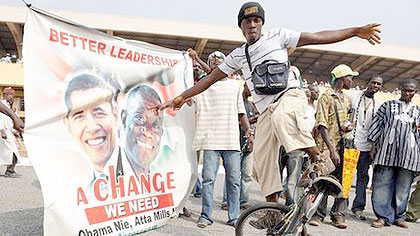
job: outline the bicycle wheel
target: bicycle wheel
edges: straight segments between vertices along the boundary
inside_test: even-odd
[[[250,235],[279,235],[282,233],[278,231],[279,227],[275,227],[282,223],[286,214],[292,209],[282,204],[274,203],[262,203],[248,209],[241,214],[238,219],[235,229],[235,236]]]

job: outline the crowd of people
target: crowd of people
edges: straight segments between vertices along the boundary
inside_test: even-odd
[[[250,208],[249,188],[254,178],[260,185],[262,194],[268,202],[279,202],[279,198],[285,198],[287,206],[298,202],[302,193],[302,183],[309,180],[305,170],[312,169],[320,175],[332,175],[342,182],[344,163],[344,148],[355,147],[360,153],[357,165],[356,195],[351,206],[352,215],[359,220],[366,220],[364,213],[367,199],[366,190],[370,177],[373,185],[372,200],[373,209],[377,219],[371,225],[377,228],[392,225],[408,228],[407,221],[414,222],[420,217],[420,181],[416,184],[416,189],[410,193],[414,178],[420,171],[420,108],[411,101],[418,90],[417,81],[407,78],[398,89],[401,95],[400,99],[384,102],[374,96],[383,86],[383,78],[379,74],[371,77],[366,89],[348,96],[342,91],[352,87],[352,81],[360,74],[342,63],[333,69],[327,89],[321,95],[317,84],[305,85],[297,68],[290,65],[286,49],[308,45],[333,43],[356,37],[366,40],[373,45],[380,42],[378,24],[370,24],[359,27],[313,33],[301,32],[278,28],[262,33],[262,27],[265,21],[264,11],[260,3],[248,2],[241,7],[238,16],[238,24],[246,40],[245,44],[235,49],[227,56],[217,51],[210,54],[206,64],[193,49],[187,50],[193,61],[195,85],[170,101],[162,104],[157,100],[149,105],[161,110],[167,108],[180,109],[185,103],[195,107],[196,129],[193,142],[194,151],[203,158],[202,180],[198,179],[193,192],[194,196],[202,198],[202,210],[196,226],[203,228],[213,224],[212,213],[214,206],[214,185],[221,158],[225,169],[225,182],[222,206],[228,213],[227,225],[235,226],[241,209]],[[5,114],[0,117],[1,144],[17,133],[11,132],[13,126],[19,131],[24,126],[11,109],[12,105],[8,99],[15,93],[10,89],[4,89],[5,99],[0,105],[0,111]],[[286,85],[282,90],[271,93],[273,87],[263,90],[255,84],[261,73],[268,77],[268,70],[255,72],[257,67],[263,64],[286,68],[286,72],[273,72],[279,78],[286,78]],[[330,213],[333,226],[345,230],[349,197],[336,197]],[[327,195],[308,224],[320,226],[327,215]],[[18,154],[13,150],[7,155],[10,160],[5,176],[17,176],[14,167]],[[76,131],[71,122],[73,117],[71,107],[74,102],[69,94],[68,113],[64,121],[73,135]],[[148,172],[148,164],[132,158],[133,172]],[[255,228],[266,228],[271,216],[265,215],[252,223]],[[129,118],[132,111],[128,108],[124,112],[123,123],[128,132],[133,128]],[[154,156],[154,153],[146,153],[132,149],[132,156]],[[160,117],[156,118],[151,114],[146,117],[156,123],[162,122]],[[133,94],[133,102],[143,101],[144,97]],[[107,157],[117,155],[111,142],[112,149]],[[241,76],[245,82],[242,88],[237,79]],[[98,174],[105,167],[98,162]],[[160,137],[161,129],[156,127],[155,134]],[[373,165],[373,176],[369,176],[369,167]],[[285,179],[281,173],[287,171]],[[130,145],[130,140],[126,140],[126,145]],[[123,149],[131,150],[129,146]]]
[[[306,111],[302,117],[322,155],[332,159],[335,165],[335,170],[331,175],[342,181],[344,148],[349,145],[360,151],[357,167],[356,184],[356,192],[351,209],[353,217],[362,221],[367,220],[363,212],[366,205],[366,192],[370,178],[368,170],[375,163],[372,198],[373,208],[378,219],[372,223],[372,227],[380,227],[392,224],[402,227],[408,227],[406,221],[415,221],[420,217],[418,206],[419,184],[413,193],[408,212],[406,212],[412,181],[418,172],[419,150],[418,142],[419,116],[420,108],[411,102],[417,90],[417,84],[415,80],[408,79],[401,85],[402,97],[398,100],[383,103],[374,95],[382,89],[383,80],[380,75],[372,75],[366,89],[350,95],[343,94],[343,89],[350,89],[354,78],[360,74],[342,63],[331,71],[331,84],[320,97],[319,86],[311,84],[300,87],[306,94],[307,104]],[[191,98],[196,107],[197,129],[194,140],[194,149],[199,157],[200,149],[205,153],[203,163],[203,186],[198,178],[193,196],[203,197],[203,211],[198,222],[198,227],[205,227],[213,223],[211,219],[211,210],[213,206],[213,189],[219,161],[221,156],[226,172],[226,181],[221,208],[229,212],[228,225],[237,214],[238,208],[243,210],[250,207],[248,192],[252,179],[252,165],[258,162],[252,154],[253,137],[259,114],[251,98],[250,90],[245,82],[242,89],[242,96],[238,97],[240,84],[235,76],[228,76],[210,86],[205,92]],[[303,171],[308,168],[308,161],[304,152],[297,150],[286,152],[284,145],[279,145],[279,165],[278,180],[272,183],[284,187],[275,194],[285,199],[286,205],[298,203],[303,191],[299,185]],[[188,49],[193,62],[195,83],[199,81],[224,61],[226,57],[223,53],[217,51],[209,54],[208,65],[199,58],[193,49]],[[333,224],[339,228],[346,228],[346,213],[349,203],[349,198],[336,198],[330,213]],[[326,216],[327,202],[326,196],[309,224],[319,227]],[[398,134],[398,141],[407,145],[390,148],[383,147]],[[260,222],[254,222],[255,227],[264,227],[265,222],[262,218]],[[393,102],[393,111],[388,114],[384,111]],[[293,73],[293,79],[297,81],[301,79],[300,74]],[[287,169],[286,178],[282,178],[283,169]],[[233,147],[222,146],[236,141]],[[383,149],[394,150],[389,155]],[[390,120],[392,116],[402,122]],[[225,153],[238,153],[234,157]],[[391,178],[384,185],[385,177]],[[231,127],[225,127],[221,124],[231,124]],[[268,170],[264,166],[261,171]],[[375,155],[379,152],[384,156]],[[399,176],[400,171],[405,175]],[[224,88],[227,82],[231,83]],[[383,157],[388,160],[384,163]],[[214,139],[209,138],[210,133]],[[386,168],[389,172],[381,170]],[[384,196],[389,196],[385,201]],[[400,132],[396,132],[396,126]]]
[[[420,167],[419,144],[420,137],[419,108],[410,101],[417,91],[417,82],[408,78],[401,86],[401,99],[381,104],[373,95],[382,87],[382,77],[372,76],[367,89],[351,98],[343,93],[343,89],[351,89],[353,78],[359,74],[346,65],[339,65],[331,71],[330,87],[321,95],[315,109],[314,101],[319,92],[313,84],[307,88],[307,96],[301,87],[302,83],[291,68],[288,62],[287,48],[316,44],[324,44],[338,42],[353,37],[365,39],[373,45],[380,42],[378,24],[369,24],[365,26],[313,33],[297,32],[282,28],[271,30],[263,34],[262,29],[265,19],[263,7],[258,3],[248,2],[241,7],[238,16],[238,24],[247,42],[234,50],[227,56],[221,55],[216,57],[224,60],[220,65],[207,69],[192,50],[189,55],[194,59],[197,83],[192,87],[170,101],[157,107],[161,109],[168,107],[180,109],[186,101],[200,97],[206,97],[205,103],[197,103],[197,118],[203,115],[200,110],[221,102],[220,98],[227,95],[225,91],[214,89],[227,81],[229,76],[241,69],[247,88],[251,94],[255,110],[259,113],[257,120],[255,129],[246,122],[240,129],[246,130],[245,134],[253,164],[252,172],[254,179],[261,185],[261,192],[268,202],[278,202],[280,196],[286,196],[288,205],[300,198],[299,183],[307,181],[308,175],[300,175],[306,154],[315,171],[322,175],[330,174],[342,181],[343,161],[344,148],[353,145],[362,152],[358,165],[356,197],[351,210],[358,219],[364,219],[363,211],[366,203],[366,189],[369,176],[367,171],[372,161],[374,166],[372,202],[374,211],[378,219],[372,223],[373,228],[394,224],[401,227],[408,227],[406,221],[416,221],[413,212],[418,212],[418,188],[414,193],[407,214],[406,209],[413,179]],[[227,208],[229,212],[228,225],[237,219],[237,210],[240,206],[239,183],[232,180],[232,175],[237,175],[231,158],[222,154],[226,148],[216,150],[212,146],[209,151],[203,146],[204,151],[215,152],[216,160],[223,158],[226,169]],[[236,102],[234,106],[213,110],[218,116],[206,122],[208,128],[204,134],[198,128],[200,142],[211,142],[225,113],[236,114],[244,121],[242,99],[237,99],[238,89],[230,89],[230,99],[221,99],[228,104]],[[208,164],[209,155],[205,155],[203,165],[202,213],[198,221],[198,227],[206,227],[212,223],[211,215],[214,175],[208,176],[208,172],[216,173],[214,167]],[[283,74],[277,72],[276,77],[267,74],[267,70],[261,70],[268,61],[274,61],[277,68],[288,68],[286,88],[276,92],[267,85],[258,84],[264,75],[271,79],[283,78]],[[333,225],[341,229],[346,228],[346,214],[349,198],[337,197],[330,213]],[[320,225],[326,216],[327,196],[309,223],[313,225]],[[257,228],[265,228],[270,220],[267,214],[252,224]],[[288,176],[284,182],[281,172],[283,164],[287,169]],[[238,144],[229,148],[231,152],[242,152]],[[236,157],[236,168],[241,163],[241,159]],[[249,174],[243,167],[244,179]],[[240,124],[236,118],[235,126]]]
[[[23,62],[22,58],[17,58],[17,56],[15,55],[11,55],[10,53],[6,53],[6,55],[1,58],[0,57],[0,62],[11,63],[23,63]]]

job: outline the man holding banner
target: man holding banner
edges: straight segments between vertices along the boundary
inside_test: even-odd
[[[328,88],[320,97],[317,108],[316,121],[316,127],[318,127],[321,137],[319,143],[320,150],[328,156],[329,156],[336,166],[336,170],[332,173],[343,184],[344,145],[345,134],[353,128],[348,121],[348,113],[351,108],[351,101],[342,90],[351,88],[353,77],[360,74],[354,71],[347,65],[341,64],[334,68],[331,72],[331,80],[332,88]],[[333,225],[344,230],[347,226],[345,222],[345,211],[349,202],[347,198],[336,198],[330,214]],[[324,198],[317,211],[310,221],[309,225],[319,226],[326,216],[327,204],[327,197]]]
[[[287,152],[298,150],[306,151],[310,156],[312,161],[319,159],[321,155],[304,121],[307,104],[306,94],[298,88],[300,84],[295,80],[292,72],[287,69],[288,84],[286,89],[275,94],[257,94],[254,84],[251,79],[254,66],[263,64],[268,60],[274,60],[283,65],[288,62],[287,48],[299,47],[304,45],[325,44],[342,41],[352,37],[357,37],[368,40],[371,44],[380,43],[379,28],[380,24],[371,24],[361,27],[357,27],[339,30],[325,31],[316,33],[298,32],[282,28],[274,29],[262,34],[262,27],[265,21],[264,10],[260,4],[255,2],[247,2],[240,8],[238,16],[238,24],[247,42],[230,53],[223,64],[218,67],[194,86],[158,108],[163,109],[168,106],[179,110],[188,99],[204,91],[217,81],[236,71],[241,69],[251,93],[256,106],[261,115],[258,119],[254,147],[254,171],[261,186],[263,194],[268,202],[277,202],[279,194],[282,190],[279,164],[279,145],[285,146]],[[334,151],[334,158],[339,160],[338,155]]]
[[[144,79],[163,71],[172,71],[176,80],[170,85],[160,86],[159,94],[166,102],[192,85],[192,64],[186,53],[113,37],[66,20],[54,17],[42,11],[31,9],[28,14],[24,35],[23,52],[25,60],[24,72],[26,121],[31,129],[26,134],[27,146],[42,185],[46,209],[44,235],[92,235],[105,230],[110,234],[134,234],[157,228],[167,222],[181,204],[190,190],[187,185],[191,180],[191,168],[186,168],[191,159],[191,120],[194,112],[187,107],[175,112],[169,109],[164,112],[165,121],[168,125],[163,136],[178,145],[172,158],[159,165],[160,170],[139,183],[132,175],[124,186],[110,172],[110,182],[102,178],[97,182],[109,183],[112,191],[109,195],[96,194],[92,200],[85,197],[80,187],[92,168],[86,168],[86,160],[79,161],[80,152],[76,148],[65,145],[71,140],[62,121],[63,114],[67,115],[67,125],[83,152],[89,156],[96,171],[105,170],[107,163],[112,163],[117,150],[115,125],[118,117],[110,102],[112,94],[104,88],[90,87],[91,93],[81,94],[85,90],[76,91],[77,96],[70,96],[71,106],[64,106],[63,95],[67,85],[67,75],[71,75],[77,62],[88,59],[94,67],[102,66],[116,74],[124,87],[149,82],[156,88],[160,85]],[[251,80],[247,81],[257,107],[262,114],[257,124],[255,150],[259,163],[267,164],[267,176],[262,165],[258,168],[267,201],[276,201],[278,192],[282,190],[278,165],[278,145],[287,145],[287,151],[306,150],[314,161],[319,154],[311,135],[302,121],[307,103],[305,94],[296,85],[292,75],[291,82],[286,90],[274,95],[257,95]],[[239,12],[238,23],[246,39],[252,64],[257,65],[268,59],[274,59],[280,63],[288,63],[287,48],[315,44],[335,43],[352,37],[366,38],[371,44],[380,43],[378,24],[314,33],[302,33],[284,29],[275,29],[263,34],[264,11],[258,3],[246,3]],[[246,78],[250,78],[251,70],[246,65],[245,46],[236,49],[227,57],[225,62],[196,84],[169,103],[175,108],[180,108],[187,99],[203,91],[218,80],[242,68]],[[51,168],[62,174],[52,176]],[[39,107],[49,107],[40,113]],[[289,133],[280,124],[291,124],[286,126]],[[95,132],[84,133],[93,127]]]

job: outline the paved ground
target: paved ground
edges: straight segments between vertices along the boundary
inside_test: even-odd
[[[43,229],[43,204],[42,195],[39,183],[34,171],[31,166],[18,166],[17,171],[23,175],[21,178],[11,179],[0,176],[0,218],[0,236],[35,235],[42,235]],[[144,235],[154,236],[173,235],[189,235],[193,236],[208,235],[234,235],[234,228],[226,225],[227,216],[227,212],[220,209],[221,196],[223,180],[223,175],[219,175],[216,184],[215,197],[215,210],[213,214],[215,222],[212,226],[202,229],[196,227],[196,221],[201,209],[201,199],[191,197],[190,201],[187,203],[187,207],[194,215],[190,218],[180,218],[172,219],[169,224],[154,231],[145,233]],[[371,209],[370,200],[370,190],[368,193],[368,204],[366,212],[369,219],[365,222],[358,221],[351,217],[347,220],[349,227],[345,230],[341,230],[337,229],[331,225],[329,219],[320,227],[309,227],[309,232],[313,235],[323,235],[327,236],[331,235],[373,235],[377,236],[384,235],[414,235],[418,236],[420,231],[420,223],[411,223],[409,229],[404,229],[393,226],[381,229],[377,229],[370,227],[370,223],[375,219]],[[262,200],[259,194],[257,183],[252,186],[251,196],[252,204]],[[4,165],[0,169],[0,173],[4,173]],[[351,193],[351,199],[355,195]]]

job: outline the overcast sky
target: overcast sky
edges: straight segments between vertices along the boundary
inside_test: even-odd
[[[259,0],[266,13],[265,28],[283,27],[295,30],[314,32],[322,30],[342,28],[376,22],[382,23],[382,41],[386,43],[420,48],[420,0],[400,0],[396,1],[382,0],[297,0],[293,1],[279,0]],[[26,0],[39,8],[91,12],[163,19],[192,22],[210,23],[222,25],[237,25],[237,14],[241,5],[247,1],[235,0],[209,0],[205,1],[193,0],[66,0]],[[21,0],[0,0],[0,5],[24,6]]]

